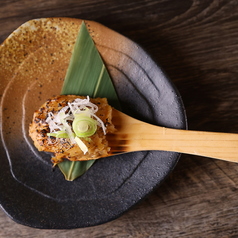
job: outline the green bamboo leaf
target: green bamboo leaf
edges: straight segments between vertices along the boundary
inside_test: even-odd
[[[74,48],[66,75],[61,93],[65,95],[69,94],[78,95],[88,95],[91,97],[106,97],[110,105],[114,106],[116,108],[120,108],[119,102],[116,91],[113,84],[109,74],[99,53],[88,31],[86,26],[83,21],[74,47]]]
[[[65,161],[59,164],[59,167],[61,171],[64,175],[66,180],[71,181],[72,181],[78,177],[82,175],[92,166],[95,161],[96,160],[91,160],[87,161]]]
[[[81,95],[93,97],[107,97],[109,104],[118,109],[120,109],[119,98],[118,100],[117,94],[112,81],[109,74],[97,49],[92,38],[91,37],[84,22],[82,22],[80,29],[74,48],[66,75],[64,83],[62,89],[61,94],[68,95],[70,94],[75,95]],[[93,164],[96,160],[84,161],[73,161],[66,160],[58,165],[61,171],[64,175],[66,180],[72,181],[86,172]]]

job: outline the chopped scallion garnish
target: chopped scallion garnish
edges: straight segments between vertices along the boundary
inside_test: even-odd
[[[87,137],[91,136],[96,132],[97,128],[97,121],[94,119],[88,116],[84,116],[83,114],[76,114],[72,126],[74,133],[79,137]]]
[[[47,136],[50,136],[58,138],[69,138],[68,134],[64,131],[56,131],[58,132],[51,133],[47,133]]]

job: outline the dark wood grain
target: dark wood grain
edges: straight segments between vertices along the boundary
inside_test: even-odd
[[[73,17],[97,21],[127,36],[141,45],[160,64],[179,90],[184,101],[190,129],[214,131],[234,132],[238,133],[238,53],[238,4],[236,0],[199,0],[185,0],[181,1],[171,0],[67,0],[34,0],[1,0],[0,15],[0,43],[14,30],[25,21],[35,18],[58,16]],[[182,155],[180,162],[166,181],[143,201],[121,217],[111,222],[95,227],[71,230],[40,230],[27,227],[17,224],[0,211],[0,237],[125,237],[238,237],[238,165],[226,162],[193,156]]]

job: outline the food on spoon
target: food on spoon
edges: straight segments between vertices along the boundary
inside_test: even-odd
[[[108,105],[106,98],[94,98],[72,95],[59,95],[48,100],[34,113],[32,122],[29,128],[29,134],[38,150],[53,153],[52,161],[55,165],[61,162],[65,159],[72,161],[87,160],[91,160],[100,157],[108,156],[110,149],[106,136],[107,133],[112,133],[115,129],[112,123],[112,109],[110,105]]]

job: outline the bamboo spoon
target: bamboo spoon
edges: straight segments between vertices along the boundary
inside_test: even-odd
[[[153,125],[135,119],[113,108],[113,122],[117,130],[115,133],[108,135],[109,146],[111,147],[111,155],[136,151],[155,150],[159,150],[183,153],[208,157],[234,162],[238,162],[238,134],[208,132],[194,131],[175,129],[171,129]]]

